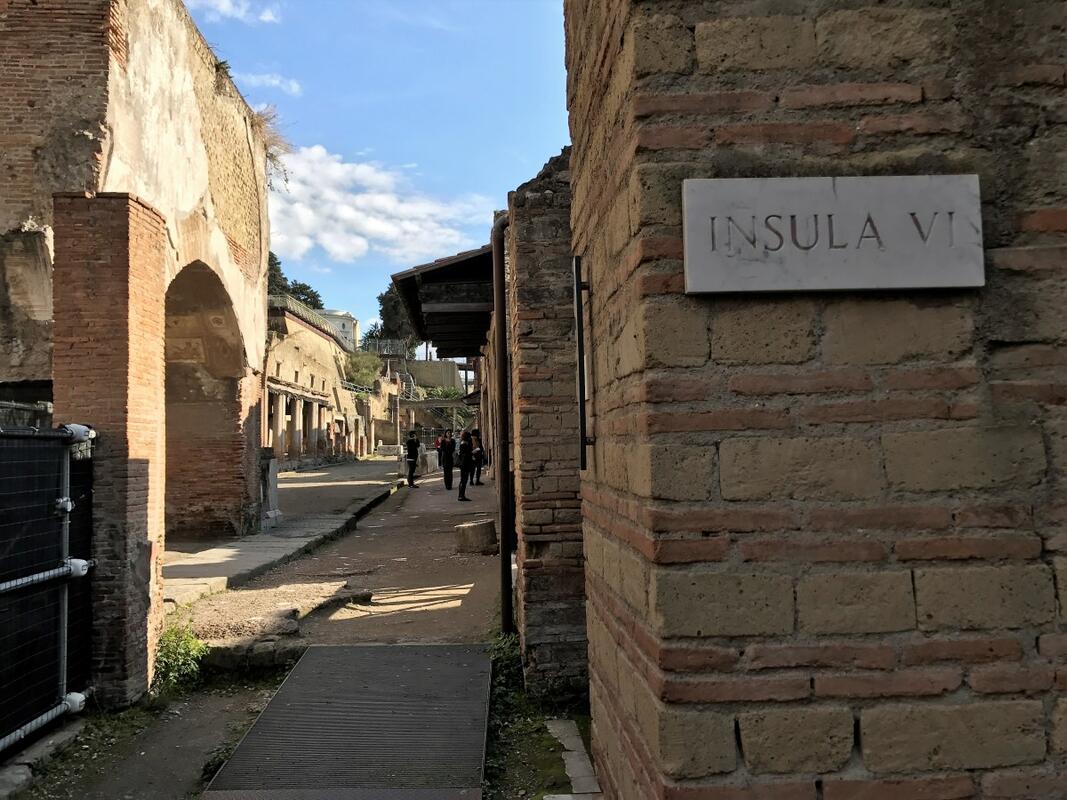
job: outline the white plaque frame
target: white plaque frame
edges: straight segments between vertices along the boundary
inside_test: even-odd
[[[986,284],[979,176],[975,175],[938,175],[932,176],[703,179],[690,179],[683,181],[683,217],[685,293],[725,293],[982,287]]]

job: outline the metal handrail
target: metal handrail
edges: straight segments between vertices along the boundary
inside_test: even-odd
[[[341,382],[342,387],[351,392],[357,394],[374,394],[374,388],[357,384],[343,379]]]
[[[379,355],[401,357],[405,357],[411,349],[410,345],[406,340],[400,339],[374,339],[364,338],[359,347],[360,351],[375,353]]]

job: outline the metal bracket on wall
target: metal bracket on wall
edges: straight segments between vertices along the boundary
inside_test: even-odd
[[[582,257],[575,255],[572,260],[573,267],[575,324],[577,353],[576,358],[578,414],[580,454],[580,471],[587,469],[587,448],[595,443],[595,437],[587,435],[586,402],[586,368],[584,334],[584,305],[583,292],[590,293],[590,285],[582,279]]]

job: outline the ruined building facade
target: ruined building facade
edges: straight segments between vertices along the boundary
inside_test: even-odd
[[[684,800],[907,798],[1057,798],[1067,796],[1067,558],[1063,557],[1067,458],[1064,415],[1067,198],[1064,2],[724,3],[566,0],[568,96],[572,137],[573,241],[589,272],[587,335],[593,444],[582,482],[594,750],[607,798]],[[982,289],[718,296],[686,294],[683,278],[682,181],[687,178],[963,174],[981,176],[988,284]]]
[[[11,0],[0,4],[0,244],[0,390],[28,399],[55,399],[55,421],[89,423],[99,431],[94,498],[95,559],[94,683],[106,703],[136,698],[150,680],[154,641],[162,620],[160,574],[164,534],[230,536],[256,529],[259,519],[258,455],[266,316],[267,194],[264,145],[258,121],[178,0]]]
[[[367,452],[367,404],[349,389],[344,377],[349,353],[347,339],[331,321],[293,298],[284,296],[270,296],[268,304],[268,332],[266,362],[266,385],[263,443],[283,465],[296,467],[304,463],[317,463],[363,455]]]

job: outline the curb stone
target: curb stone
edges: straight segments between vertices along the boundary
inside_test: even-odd
[[[34,778],[32,771],[29,767],[21,764],[17,764],[0,769],[0,800],[5,800],[26,789],[33,784]]]
[[[46,736],[13,755],[0,766],[0,800],[5,800],[29,788],[35,781],[34,770],[43,768],[56,756],[69,747],[82,731],[86,723],[84,719],[76,718],[70,720]]]

